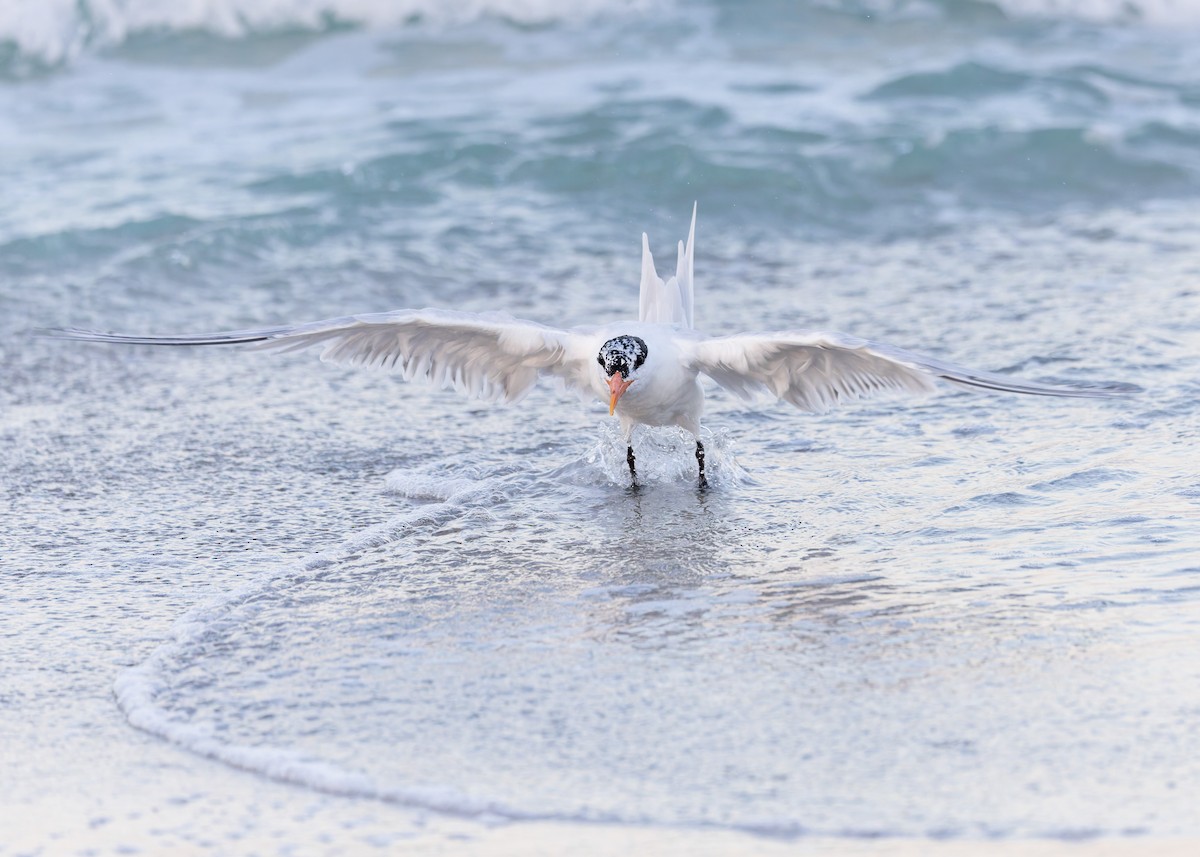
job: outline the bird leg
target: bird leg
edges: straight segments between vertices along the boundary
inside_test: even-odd
[[[627,461],[632,480],[635,488],[637,484],[637,479],[635,465],[635,461],[636,461],[632,445],[627,445]]]
[[[705,452],[704,447],[701,441],[697,439],[695,455],[698,462],[699,470],[699,485],[702,489],[708,487],[705,471]]]

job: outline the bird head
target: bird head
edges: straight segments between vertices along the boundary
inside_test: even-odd
[[[614,411],[617,403],[636,379],[638,370],[644,363],[648,354],[648,349],[644,340],[636,336],[622,335],[609,340],[603,344],[597,356],[597,360],[607,378],[610,392],[610,416]]]

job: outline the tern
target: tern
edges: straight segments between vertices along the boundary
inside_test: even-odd
[[[840,403],[882,393],[929,393],[939,380],[972,389],[1054,397],[1105,398],[1127,395],[1138,388],[1120,383],[1096,386],[1045,384],[967,368],[837,332],[798,330],[709,336],[694,329],[693,269],[696,209],[694,205],[687,242],[678,242],[676,274],[665,282],[657,273],[646,233],[642,234],[642,261],[638,320],[564,330],[500,313],[473,313],[440,309],[406,309],[292,325],[193,335],[127,335],[76,328],[57,328],[43,332],[55,338],[92,342],[163,346],[243,345],[284,352],[319,347],[321,361],[397,369],[406,380],[423,379],[476,397],[515,402],[525,396],[542,376],[557,379],[583,396],[605,399],[622,426],[632,484],[638,486],[632,436],[635,425],[681,427],[694,437],[700,487],[706,487],[705,452],[700,433],[704,399],[701,375],[748,402],[766,393],[805,411],[820,413]]]

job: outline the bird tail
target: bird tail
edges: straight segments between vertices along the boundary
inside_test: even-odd
[[[690,229],[687,242],[678,242],[677,274],[665,283],[657,274],[653,258],[649,248],[648,236],[643,232],[643,250],[639,310],[639,319],[644,322],[676,324],[690,328],[694,327],[694,301],[693,280],[694,238],[697,207],[694,203]]]

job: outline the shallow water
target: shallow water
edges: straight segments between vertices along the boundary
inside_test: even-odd
[[[423,21],[358,3],[313,18],[308,4],[268,4],[230,24],[215,4],[181,5],[169,21],[150,4],[80,16],[72,3],[0,17],[0,401],[2,748],[8,771],[4,851],[81,850],[97,842],[224,851],[246,841],[388,849],[425,830],[459,843],[515,822],[601,824],[588,830],[737,831],[743,851],[772,837],[1197,837],[1200,784],[1200,472],[1195,463],[1200,385],[1200,61],[1191,7],[1086,5],[685,3],[592,5],[587,16],[529,3]],[[507,409],[298,355],[104,348],[31,339],[31,327],[65,324],[161,332],[245,327],[409,306],[497,309],[564,326],[633,315],[643,229],[665,269],[697,199],[697,325],[713,333],[793,327],[837,329],[971,365],[1044,380],[1125,381],[1146,389],[1131,401],[1058,401],[945,392],[924,400],[863,402],[817,418],[775,404],[747,410],[714,387],[705,420],[712,490],[698,493],[687,439],[665,430],[635,437],[644,489],[628,490],[622,443],[604,408],[546,387]]]

